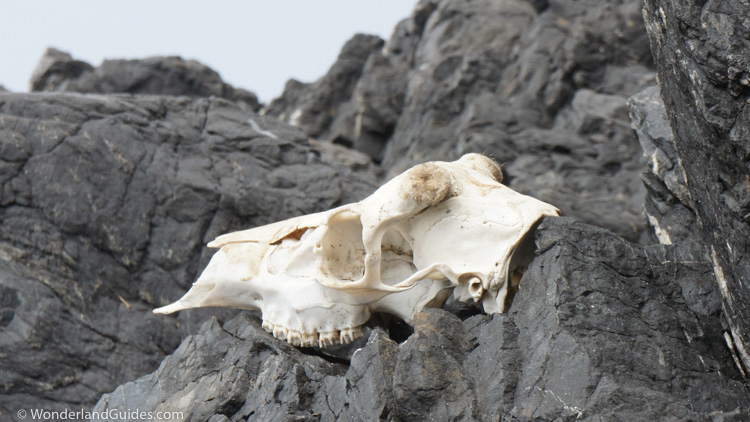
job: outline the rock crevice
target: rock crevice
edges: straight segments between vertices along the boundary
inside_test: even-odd
[[[0,383],[0,420],[18,420],[18,409],[182,410],[186,420],[232,421],[255,420],[736,420],[750,419],[749,352],[750,203],[749,126],[748,4],[740,0],[698,3],[627,0],[472,1],[421,0],[388,40],[360,35],[349,41],[327,75],[310,85],[291,81],[282,97],[263,108],[252,94],[227,85],[208,67],[173,57],[112,61],[94,67],[55,50],[47,51],[32,79],[34,94],[13,94],[0,89]],[[545,219],[536,233],[537,256],[527,268],[508,314],[488,316],[454,302],[417,316],[413,332],[392,321],[369,326],[366,339],[349,349],[325,352],[294,348],[266,333],[255,314],[223,309],[194,310],[169,318],[150,313],[183,295],[214,252],[202,246],[220,234],[336,207],[365,198],[387,177],[428,159],[451,161],[468,152],[486,153],[500,162],[509,187],[558,206],[567,217]]]

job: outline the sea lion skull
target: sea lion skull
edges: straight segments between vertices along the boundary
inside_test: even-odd
[[[543,217],[559,215],[558,208],[521,194],[501,184],[502,174],[495,161],[478,154],[469,154],[454,162],[430,162],[418,165],[391,180],[361,202],[264,226],[221,236],[207,246],[219,249],[192,288],[177,302],[153,311],[164,314],[195,307],[230,307],[262,311],[264,329],[298,346],[326,346],[349,342],[362,335],[362,326],[374,311],[396,315],[407,322],[426,305],[442,304],[452,287],[456,300],[480,303],[484,311],[490,313],[504,312],[509,294],[518,283],[519,273],[533,256],[533,241],[527,236]]]

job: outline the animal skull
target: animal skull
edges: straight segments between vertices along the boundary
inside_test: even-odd
[[[262,310],[264,329],[297,346],[326,346],[349,342],[363,335],[362,326],[374,311],[396,315],[408,322],[425,306],[442,305],[452,289],[456,300],[480,303],[486,313],[504,312],[509,298],[520,280],[520,274],[533,256],[533,242],[527,235],[544,216],[557,216],[560,212],[551,205],[520,194],[501,184],[502,176],[499,165],[479,154],[469,154],[454,162],[430,162],[418,165],[391,180],[363,201],[322,212],[221,236],[207,246],[219,249],[192,288],[177,302],[153,311],[165,314],[189,308],[214,306]]]

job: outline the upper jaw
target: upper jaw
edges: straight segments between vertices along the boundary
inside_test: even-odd
[[[556,207],[518,193],[499,183],[501,172],[495,162],[476,154],[470,154],[455,162],[435,162],[422,164],[393,179],[361,202],[248,230],[223,235],[208,245],[220,248],[191,290],[177,302],[153,311],[157,313],[169,313],[194,307],[219,306],[262,310],[264,328],[275,336],[298,346],[327,346],[351,341],[362,335],[362,326],[373,312],[387,312],[408,321],[425,306],[439,304],[446,297],[445,290],[453,287],[457,300],[480,303],[486,313],[505,312],[521,272],[533,255],[532,230],[542,218],[560,214]]]

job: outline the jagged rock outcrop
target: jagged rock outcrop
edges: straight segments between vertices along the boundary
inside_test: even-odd
[[[746,372],[750,372],[750,262],[747,258],[750,251],[750,118],[750,42],[750,5],[745,1],[730,0],[721,2],[677,3],[653,0],[646,0],[644,15],[660,77],[661,94],[674,135],[674,146],[685,173],[687,190],[686,203],[696,214],[702,243],[709,249],[718,287],[723,296],[724,311],[730,327],[728,335]]]
[[[70,54],[48,47],[31,77],[31,91],[42,91],[93,93],[121,93],[205,97],[216,96],[240,103],[255,111],[261,107],[256,95],[251,92],[234,87],[224,82],[216,71],[194,60],[185,60],[179,57],[155,57],[133,60],[106,60],[96,68],[85,62],[73,59]]]
[[[85,73],[94,71],[94,67],[88,63],[84,61],[74,59],[70,54],[51,47],[46,49],[33,72],[30,81],[31,91],[50,91],[65,90],[72,80],[75,80]]]
[[[383,47],[384,42],[381,38],[371,35],[357,34],[344,45],[336,61],[325,75],[313,83],[305,84],[292,79],[288,82],[282,95],[263,109],[262,114],[276,117],[283,121],[299,127],[311,137],[331,141],[349,146],[353,145],[356,110],[356,105],[352,95],[368,58]]]
[[[453,160],[470,151],[488,154],[503,164],[510,187],[557,205],[563,213],[612,230],[633,241],[643,236],[642,204],[645,191],[638,175],[645,164],[629,127],[626,98],[655,83],[649,47],[642,20],[639,0],[534,2],[519,0],[486,0],[471,2],[424,0],[417,3],[413,15],[399,24],[383,49],[374,41],[359,50],[358,60],[352,60],[347,46],[329,73],[313,85],[290,84],[278,104],[273,104],[268,113],[281,116],[315,138],[353,146],[381,162],[392,177],[417,163],[434,159]],[[356,63],[355,70],[340,78],[341,62]],[[357,36],[346,45],[364,43]]]
[[[54,94],[0,94],[0,420],[17,420],[17,409],[182,410],[186,420],[232,421],[251,420],[748,420],[750,399],[747,380],[747,281],[747,159],[748,30],[739,19],[749,13],[743,1],[708,2],[700,6],[647,0],[646,18],[660,72],[661,93],[654,87],[654,75],[639,0],[481,0],[470,2],[422,0],[385,45],[378,37],[355,36],[326,76],[314,84],[289,83],[284,95],[258,115],[201,66],[166,58],[115,62],[96,68],[51,50],[33,80]],[[265,332],[254,314],[230,310],[190,310],[173,317],[151,315],[152,309],[182,296],[213,253],[202,246],[217,234],[272,222],[362,199],[388,175],[427,159],[449,160],[468,152],[486,152],[502,162],[509,186],[559,206],[570,218],[547,218],[537,232],[538,255],[526,272],[509,313],[489,316],[455,303],[419,314],[413,332],[397,322],[373,322],[368,342],[333,354],[292,347]],[[143,76],[136,85],[107,82],[122,70]],[[646,159],[631,132],[625,98],[639,92],[630,101],[631,118]],[[69,92],[134,92],[151,95],[85,95]]]
[[[405,33],[419,33],[414,48],[393,46],[403,61],[410,62],[409,89],[405,94],[404,110],[386,147],[384,162],[393,172],[416,161],[471,152],[486,152],[503,164],[512,188],[555,204],[563,213],[612,230],[632,240],[639,239],[643,228],[639,205],[643,192],[638,175],[642,167],[638,145],[634,143],[628,126],[626,98],[653,82],[647,41],[642,26],[638,1],[590,2],[551,1],[540,13],[526,1],[506,0],[473,3],[469,6],[449,1],[422,2],[434,6],[421,31],[415,21]]]
[[[13,420],[17,409],[44,408],[48,411],[92,406],[102,395],[123,383],[153,371],[170,352],[214,310],[181,315],[176,318],[152,315],[151,310],[182,296],[213,252],[203,246],[219,234],[359,200],[373,191],[377,181],[367,158],[346,152],[347,161],[338,160],[341,147],[313,144],[298,130],[219,98],[201,99],[161,96],[111,96],[68,94],[5,94],[0,94],[0,348],[0,420]],[[218,311],[218,315],[231,316],[238,311]]]
[[[648,163],[648,170],[641,176],[648,191],[644,205],[644,212],[659,242],[668,245],[675,243],[700,242],[699,233],[695,212],[689,207],[690,201],[683,164],[675,148],[673,135],[660,94],[658,86],[653,86],[639,93],[629,99],[632,126],[636,133]]]
[[[721,329],[721,300],[710,277],[712,270],[698,245],[638,247],[607,231],[566,218],[547,218],[539,229],[537,245],[540,252],[524,278],[509,314],[471,316],[462,320],[445,310],[428,309],[416,317],[414,334],[399,345],[378,327],[373,331],[366,346],[355,352],[349,365],[327,361],[309,349],[296,349],[264,332],[257,318],[241,315],[226,323],[211,319],[153,373],[105,395],[95,408],[99,411],[136,408],[149,411],[183,411],[187,420],[204,420],[219,413],[232,421],[257,419],[267,421],[304,420],[497,420],[501,415],[508,420],[742,420],[750,409],[750,395],[724,344]]]

